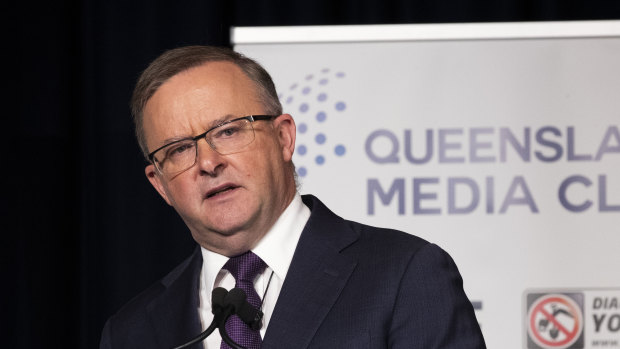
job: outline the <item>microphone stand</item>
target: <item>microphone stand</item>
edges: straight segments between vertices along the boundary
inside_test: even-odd
[[[209,327],[203,332],[189,342],[186,343],[180,346],[175,347],[172,349],[179,349],[186,348],[194,344],[198,343],[202,341],[210,335],[218,326],[218,325],[214,320]]]

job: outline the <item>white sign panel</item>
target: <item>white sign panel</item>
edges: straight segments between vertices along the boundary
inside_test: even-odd
[[[532,321],[544,321],[544,311],[560,305],[567,311],[576,309],[570,294],[583,293],[595,300],[592,289],[611,288],[607,299],[617,299],[620,285],[620,21],[609,22],[454,25],[447,26],[325,27],[297,28],[235,28],[236,50],[258,60],[273,75],[285,112],[294,115],[298,129],[295,161],[303,193],[315,194],[340,216],[372,225],[397,228],[439,244],[453,256],[463,276],[465,290],[477,309],[476,313],[489,348],[596,348],[595,342],[581,326],[596,326],[596,320],[586,319],[568,324],[566,333],[535,331],[528,337],[526,304],[537,302]],[[606,316],[598,326],[608,331],[606,348],[620,348],[616,321],[620,321],[618,306],[599,311]],[[554,289],[562,296],[545,298],[544,291],[523,297],[531,289]],[[390,40],[389,32],[401,35]]]

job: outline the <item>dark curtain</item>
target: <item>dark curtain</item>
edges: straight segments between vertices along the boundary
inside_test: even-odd
[[[5,86],[3,141],[1,156],[4,182],[2,200],[3,227],[2,232],[3,269],[2,328],[9,338],[1,342],[4,348],[96,348],[105,319],[131,298],[164,275],[192,251],[195,245],[182,221],[151,187],[144,175],[144,162],[134,138],[128,103],[135,79],[148,63],[164,50],[187,44],[229,45],[229,26],[476,22],[620,19],[620,2],[599,0],[311,0],[303,1],[277,0],[186,0],[174,1],[120,0],[70,0],[13,4],[5,14],[8,40],[3,50],[5,73],[9,78]]]

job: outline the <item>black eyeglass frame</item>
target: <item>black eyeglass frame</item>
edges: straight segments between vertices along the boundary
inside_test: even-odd
[[[197,136],[180,139],[166,144],[154,150],[153,152],[149,153],[147,157],[150,162],[154,164],[154,156],[158,151],[176,143],[183,142],[190,140],[196,142],[203,137],[206,140],[206,135],[213,130],[230,123],[235,122],[241,120],[247,120],[251,123],[256,121],[267,120],[272,120],[278,117],[278,115],[249,115],[243,117],[232,119],[217,125],[198,135]],[[207,141],[208,145],[213,148],[213,146]],[[213,150],[217,151],[216,149]]]

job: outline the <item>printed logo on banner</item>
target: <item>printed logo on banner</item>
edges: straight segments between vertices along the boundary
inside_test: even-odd
[[[583,293],[533,293],[527,295],[527,349],[579,349],[584,348],[584,340],[583,336],[584,322],[584,297]]]
[[[346,101],[338,99],[337,91],[338,82],[346,77],[345,73],[341,71],[333,71],[329,68],[323,68],[317,73],[309,73],[301,80],[292,84],[278,95],[285,111],[293,113],[297,126],[297,136],[295,160],[297,174],[301,177],[305,177],[329,162],[337,160],[345,156],[347,151],[346,145],[339,142],[337,135],[328,133],[326,125],[333,118],[342,117],[347,107]]]

